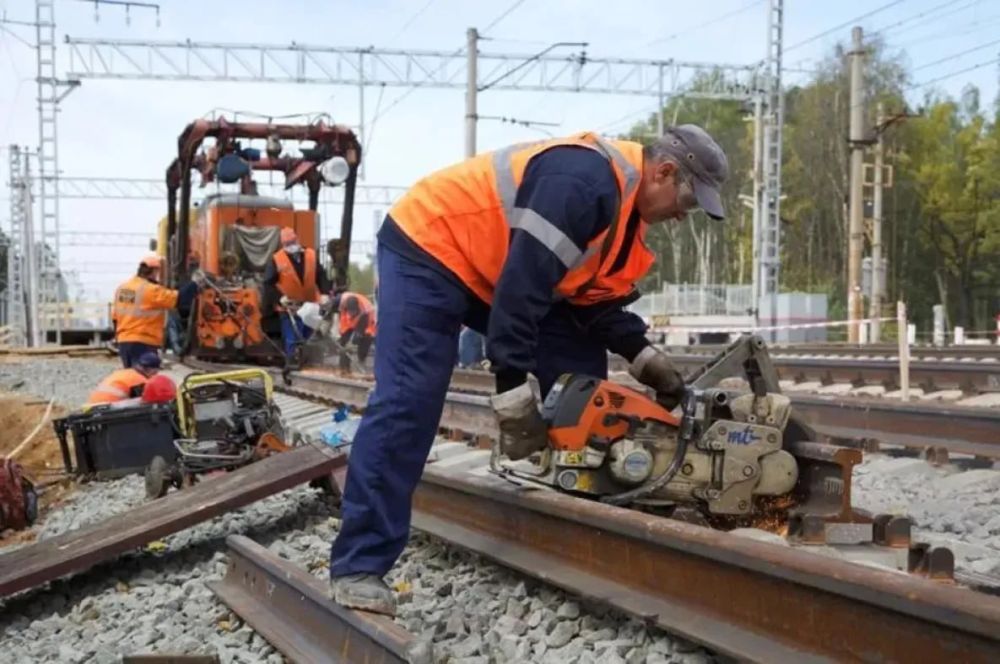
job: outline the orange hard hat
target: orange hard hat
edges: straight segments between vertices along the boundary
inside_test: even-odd
[[[298,241],[297,235],[294,229],[287,227],[282,227],[280,233],[280,241],[282,245],[284,245]]]
[[[144,265],[151,268],[157,269],[161,267],[162,258],[158,254],[154,253],[148,253],[140,260],[140,265]]]
[[[144,386],[141,398],[141,403],[167,403],[174,400],[176,396],[176,388],[174,382],[167,376],[163,374],[157,374],[149,379]]]

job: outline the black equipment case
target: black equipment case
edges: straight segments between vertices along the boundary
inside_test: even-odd
[[[173,403],[163,404],[141,404],[118,408],[102,405],[52,421],[59,440],[66,472],[101,478],[113,478],[135,473],[143,473],[153,456],[161,456],[170,464],[176,457],[174,420],[176,416]],[[70,455],[68,433],[72,434],[74,455]],[[73,468],[73,456],[77,464]]]

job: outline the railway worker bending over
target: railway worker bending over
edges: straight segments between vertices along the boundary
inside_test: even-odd
[[[90,394],[88,398],[87,405],[114,403],[120,402],[141,396],[147,383],[152,377],[157,375],[161,367],[161,361],[156,351],[147,351],[134,360],[130,368],[119,369],[106,376]]]
[[[695,125],[672,127],[652,145],[604,139],[593,133],[513,146],[474,157],[424,178],[393,206],[378,234],[379,332],[375,355],[375,387],[352,445],[339,534],[331,550],[331,591],[336,602],[355,608],[393,614],[396,601],[382,578],[402,552],[409,535],[412,495],[421,475],[441,417],[463,323],[487,336],[486,352],[497,381],[494,400],[504,452],[513,459],[524,458],[547,446],[547,431],[526,376],[534,373],[544,396],[559,376],[570,371],[606,378],[608,350],[628,359],[632,376],[656,390],[659,401],[672,409],[683,395],[684,382],[666,355],[647,341],[644,321],[622,307],[639,297],[635,286],[656,260],[643,241],[650,224],[682,218],[699,206],[713,219],[724,216],[719,189],[729,175],[725,153],[705,131]]]
[[[357,355],[359,362],[364,363],[374,340],[376,332],[376,313],[373,305],[367,297],[358,293],[350,292],[343,292],[334,299],[333,306],[338,311],[339,327],[339,344],[346,351],[347,345],[353,341],[357,348]]]
[[[309,302],[322,303],[330,287],[329,281],[314,249],[302,247],[296,233],[293,229],[285,227],[280,230],[281,248],[275,252],[265,271],[263,282],[266,287],[276,288],[282,298],[277,308],[280,315],[283,349],[287,356],[291,356],[296,341],[303,341],[311,335],[311,329],[306,326],[298,315],[288,309],[291,305]]]
[[[138,358],[148,353],[155,354],[163,344],[168,311],[177,308],[190,309],[199,286],[194,279],[178,291],[159,285],[159,278],[162,262],[161,257],[156,254],[149,254],[141,259],[136,275],[127,280],[116,289],[112,311],[112,319],[120,358],[125,369],[132,367]]]

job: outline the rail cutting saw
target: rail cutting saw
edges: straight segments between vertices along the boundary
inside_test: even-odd
[[[757,336],[743,336],[691,377],[678,415],[669,411],[642,392],[611,381],[577,374],[566,374],[553,386],[543,405],[543,417],[549,426],[549,447],[526,460],[512,461],[500,454],[498,443],[494,444],[492,471],[516,483],[529,483],[601,499],[609,504],[666,508],[677,506],[695,507],[708,515],[748,515],[755,511],[756,498],[788,495],[795,488],[799,473],[798,459],[785,448],[788,440],[809,440],[811,432],[792,416],[789,397],[781,394],[777,376],[763,340]],[[722,378],[744,376],[750,391],[716,387]]]

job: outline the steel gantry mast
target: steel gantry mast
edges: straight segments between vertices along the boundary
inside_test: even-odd
[[[767,44],[767,52],[763,77],[763,93],[755,104],[755,113],[759,118],[759,135],[755,141],[755,148],[760,150],[759,156],[755,161],[759,163],[756,186],[754,245],[755,274],[754,279],[754,305],[757,311],[756,317],[759,322],[761,308],[767,311],[767,325],[776,326],[781,257],[781,225],[780,214],[783,114],[784,108],[782,80],[783,20],[783,0],[769,0]]]
[[[10,145],[8,162],[9,174],[10,234],[7,247],[6,322],[10,330],[12,345],[26,344],[28,339],[27,328],[25,274],[25,257],[32,255],[25,251],[25,225],[28,220],[27,208],[25,204],[27,192],[24,180],[24,166],[22,162],[22,153],[19,146]]]
[[[56,74],[54,0],[36,0],[36,32],[39,139],[38,149],[39,181],[39,241],[43,248],[40,254],[37,297],[40,303],[60,306],[59,269],[59,197],[56,190],[58,177],[58,144],[57,123],[58,105],[60,98],[60,84]],[[61,316],[55,315],[56,343],[61,343]]]
[[[768,0],[767,52],[764,61],[748,65],[656,59],[592,58],[584,51],[568,54],[546,53],[533,55],[482,51],[476,54],[477,81],[496,81],[491,90],[561,92],[645,96],[663,100],[674,96],[749,101],[760,109],[755,195],[754,268],[755,312],[765,307],[775,319],[780,272],[781,147],[783,114],[782,73],[783,0]],[[88,79],[279,83],[389,87],[468,89],[468,55],[463,48],[454,51],[318,46],[303,44],[257,44],[192,41],[157,41],[65,37],[69,60],[68,79]],[[697,90],[688,84],[698,78]]]

